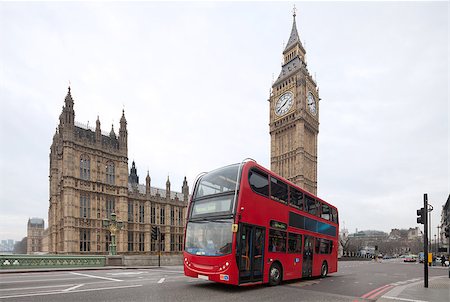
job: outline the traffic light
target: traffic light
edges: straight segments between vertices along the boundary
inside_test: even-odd
[[[151,233],[151,239],[153,240],[157,240],[158,235],[158,231],[156,226],[152,226]]]
[[[425,210],[423,209],[425,208],[422,208],[417,210],[417,223],[421,224],[425,224],[426,214]]]
[[[450,227],[448,226],[446,226],[444,230],[445,232],[445,237],[448,238],[449,236]]]

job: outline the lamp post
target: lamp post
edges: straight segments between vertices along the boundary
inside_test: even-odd
[[[123,222],[121,221],[117,221],[117,218],[115,213],[113,212],[110,219],[103,219],[102,223],[103,227],[108,228],[111,234],[111,243],[109,246],[109,255],[117,255],[116,240],[116,234],[123,226]]]

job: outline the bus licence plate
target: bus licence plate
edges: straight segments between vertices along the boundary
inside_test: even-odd
[[[199,274],[198,277],[199,279],[208,280],[209,280],[208,276]]]

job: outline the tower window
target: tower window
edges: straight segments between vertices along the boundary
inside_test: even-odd
[[[128,222],[133,222],[133,218],[134,212],[133,202],[129,202],[128,205]]]
[[[145,234],[144,232],[140,232],[139,235],[139,251],[144,251],[145,249]]]
[[[90,250],[90,230],[88,229],[80,229],[80,252],[89,252]]]
[[[80,218],[90,218],[90,198],[88,194],[82,193],[80,196]]]
[[[139,205],[139,223],[144,223],[144,213],[145,215],[144,211],[145,207],[144,206],[144,202],[140,202]]]
[[[171,206],[170,209],[170,223],[172,226],[175,225],[175,213],[174,206]]]
[[[106,168],[106,182],[109,184],[115,184],[115,170],[114,163],[112,162],[108,162]]]
[[[106,201],[106,212],[109,219],[111,217],[111,213],[115,211],[115,202],[114,197],[108,197]]]
[[[163,205],[160,209],[160,224],[163,225],[165,224],[165,209]]]
[[[152,203],[151,208],[150,223],[153,224],[157,223],[156,222],[156,211],[154,203],[153,205]]]
[[[128,231],[128,250],[129,252],[133,251],[134,245],[134,232],[130,231]]]
[[[80,158],[80,178],[84,180],[89,180],[90,178],[90,160],[88,156],[84,155],[83,154]]]

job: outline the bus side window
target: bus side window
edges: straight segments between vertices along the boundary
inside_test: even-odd
[[[315,238],[315,253],[318,254],[319,254],[320,244],[321,239],[317,238]]]
[[[338,217],[337,210],[334,208],[332,208],[332,221],[337,224],[338,222]]]
[[[301,253],[302,243],[302,235],[293,233],[288,233],[288,253]]]
[[[269,197],[269,185],[268,176],[266,173],[256,170],[252,169],[249,173],[249,180],[250,186],[255,192],[263,195]]]
[[[290,187],[290,204],[294,207],[299,208],[297,209],[303,210],[303,193],[300,191],[292,187]]]
[[[269,251],[272,252],[286,252],[286,232],[284,231],[270,229],[269,232]]]
[[[287,184],[273,177],[271,177],[271,181],[270,192],[271,198],[277,201],[281,201],[282,202],[287,203],[288,199],[288,188]]]
[[[332,250],[332,241],[330,240],[324,239],[320,239],[316,238],[316,253],[321,254],[330,254]]]
[[[309,196],[310,195],[305,195],[305,210],[309,213],[313,215],[317,215],[317,205],[315,199]]]
[[[322,207],[321,218],[328,220],[332,220],[331,219],[330,207],[327,205],[326,204],[322,204]]]

